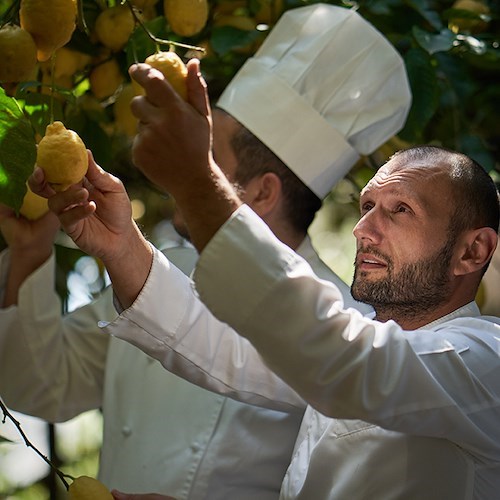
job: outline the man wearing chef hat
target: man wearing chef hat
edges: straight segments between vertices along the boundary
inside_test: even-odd
[[[369,154],[400,130],[404,123],[411,99],[403,61],[386,39],[354,11],[322,4],[291,10],[283,15],[254,57],[249,59],[236,75],[221,96],[214,111],[214,151],[218,163],[231,181],[238,184],[243,199],[263,218],[278,237],[304,257],[320,277],[332,281],[341,288],[345,303],[366,312],[367,308],[353,300],[346,285],[319,259],[307,235],[307,230],[322,200],[363,154]],[[183,497],[216,499],[277,498],[306,406],[297,396],[294,406],[257,400],[255,406],[206,392],[205,399],[206,411],[200,412],[195,403],[200,397],[184,384],[182,405],[172,398],[157,399],[150,406],[161,406],[163,415],[167,415],[174,404],[181,418],[163,427],[163,435],[157,437],[158,447],[183,447],[182,436],[199,435],[199,428],[211,429],[212,435],[203,443],[199,442],[194,459],[179,453],[175,471],[184,469],[186,477],[176,478],[184,489],[174,489],[167,481],[161,484],[150,482],[149,489]],[[186,320],[190,331],[209,338],[224,326],[214,319],[200,326],[196,322],[197,308],[202,307],[194,296],[184,297],[172,281],[172,291],[156,295],[166,319],[162,328],[176,333]],[[113,445],[105,437],[101,467],[115,468],[117,460],[125,470],[124,453],[108,454]],[[161,137],[161,121],[156,120],[155,152],[161,169],[161,154],[169,154]],[[144,318],[157,304],[137,303],[125,312],[132,317],[139,308]],[[179,363],[172,370],[187,378],[192,377],[194,365]],[[135,330],[127,324],[124,336],[121,331],[115,335],[131,339]],[[118,408],[108,407],[104,417],[110,422]],[[138,492],[136,487],[107,483],[111,487]],[[157,452],[149,446],[150,461],[154,463]],[[148,411],[148,404],[142,404],[135,412]],[[175,394],[175,381],[169,381],[171,393]],[[152,111],[157,117],[162,110],[156,105]],[[143,127],[149,127],[147,116],[142,116]],[[130,408],[134,403],[133,393],[128,395]],[[143,441],[147,428],[137,432]],[[182,231],[182,222],[178,217],[176,226]],[[211,386],[212,390],[224,392],[224,388]],[[165,478],[170,473],[165,461]],[[113,328],[121,326],[121,317]],[[130,466],[128,476],[135,474]],[[195,374],[196,383],[203,383]],[[139,449],[136,460],[143,452]]]

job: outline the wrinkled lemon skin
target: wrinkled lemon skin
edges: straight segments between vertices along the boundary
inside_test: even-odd
[[[37,49],[34,40],[30,33],[18,26],[12,25],[5,25],[0,30],[0,81],[5,82],[20,82],[30,80],[34,75],[37,63]]]
[[[27,187],[27,191],[23,199],[23,202],[19,212],[22,215],[26,218],[33,221],[39,219],[48,212],[48,200],[32,192],[28,185]]]
[[[203,29],[207,22],[209,9],[207,0],[164,0],[164,13],[171,30],[178,35],[188,37],[196,35]]]
[[[114,500],[114,498],[106,486],[96,479],[86,476],[80,476],[73,481],[69,486],[68,493],[68,500]]]
[[[187,67],[179,56],[173,51],[159,52],[146,58],[145,63],[160,71],[169,82],[177,93],[185,100],[187,100],[187,87],[186,83],[187,73]],[[137,95],[144,95],[144,90],[137,82],[133,81],[134,89]]]
[[[64,191],[70,186],[80,182],[86,173],[88,168],[88,157],[85,145],[76,132],[66,129],[64,125],[57,121],[52,124],[47,126],[45,135],[41,140],[38,146],[36,164],[44,170],[46,179],[55,191]]]
[[[39,61],[47,61],[56,50],[65,45],[71,38],[76,26],[77,6],[76,0],[21,0],[19,14],[21,27],[31,34],[37,47],[37,56]]]

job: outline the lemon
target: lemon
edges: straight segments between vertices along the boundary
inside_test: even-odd
[[[32,192],[27,183],[27,191],[23,199],[22,205],[20,209],[20,214],[30,220],[37,220],[48,212],[48,200]]]
[[[43,169],[47,181],[55,191],[63,191],[72,185],[81,181],[86,173],[88,166],[88,157],[85,145],[76,132],[67,129],[62,122],[57,121],[47,126],[45,135],[38,144],[36,164]]]
[[[450,18],[448,28],[455,33],[463,32],[472,33],[479,33],[486,30],[488,23],[482,19],[464,18],[457,17],[455,18]],[[457,9],[469,11],[477,14],[478,15],[490,15],[490,8],[483,2],[480,0],[457,0],[452,6],[453,9]]]
[[[164,14],[172,31],[178,35],[187,37],[195,35],[203,29],[207,22],[209,9],[207,0],[164,0]]]
[[[184,100],[187,100],[187,87],[186,85],[187,69],[181,58],[174,51],[167,51],[165,52],[158,52],[146,58],[145,63],[162,72],[165,77]],[[144,95],[144,91],[137,82],[133,81],[134,88],[136,95]]]
[[[21,0],[19,14],[21,27],[31,34],[37,47],[37,56],[39,61],[45,61],[49,59],[54,51],[63,46],[70,40],[76,25],[77,7],[76,0]]]
[[[70,485],[68,491],[68,500],[113,500],[113,496],[103,483],[97,480],[88,476],[78,476]]]
[[[95,33],[99,41],[106,47],[116,52],[121,50],[127,42],[135,27],[135,20],[128,6],[124,4],[117,4],[101,12],[97,18],[95,24]]]
[[[114,58],[97,65],[91,72],[89,78],[90,89],[97,99],[101,100],[113,95],[122,83],[124,79],[124,76],[121,71],[117,60]]]
[[[135,94],[134,87],[130,84],[125,84],[118,95],[114,104],[114,111],[116,126],[117,130],[130,137],[135,136],[137,131],[137,120],[133,114],[130,107],[130,103]]]
[[[37,49],[34,41],[30,33],[16,25],[5,25],[0,30],[0,61],[2,61],[0,68],[0,81],[9,82],[17,82],[26,81],[32,77],[37,63]]]
[[[47,61],[40,64],[41,70],[49,74],[52,74],[52,69],[56,79],[65,76],[72,77],[76,73],[83,70],[91,61],[91,57],[88,55],[78,51],[70,49],[66,47],[62,47],[55,51],[55,59],[53,67],[52,65],[52,61]]]

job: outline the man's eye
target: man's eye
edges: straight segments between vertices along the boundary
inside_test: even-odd
[[[396,212],[401,213],[409,212],[409,208],[405,205],[398,205],[396,209]]]
[[[366,202],[361,205],[361,210],[360,210],[362,214],[366,213],[367,212],[373,208],[373,204],[371,203]]]

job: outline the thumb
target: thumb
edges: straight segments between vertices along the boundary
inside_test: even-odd
[[[207,89],[207,85],[200,71],[200,61],[197,59],[190,59],[187,64],[188,73],[186,82],[188,91],[188,98],[189,102],[198,112],[204,116],[209,117],[211,113]]]
[[[88,189],[91,185],[103,192],[116,190],[117,184],[122,184],[118,178],[102,169],[95,161],[91,151],[87,150],[89,162],[87,172],[83,183],[84,187]]]

